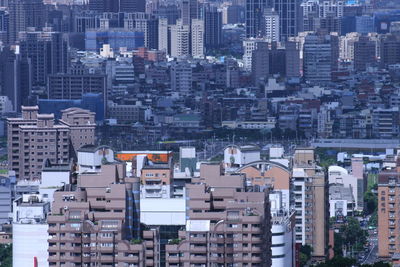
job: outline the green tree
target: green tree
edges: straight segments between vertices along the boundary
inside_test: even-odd
[[[339,256],[337,256],[333,258],[333,259],[325,261],[324,263],[319,263],[313,266],[318,267],[339,267],[337,266],[344,267],[351,267],[355,265],[356,264],[356,260],[355,259],[347,258]]]
[[[378,204],[377,196],[369,190],[369,191],[366,192],[364,196],[364,200],[366,204],[366,206],[365,211],[367,215],[369,215],[375,212],[376,209]]]
[[[358,220],[352,217],[348,217],[347,220],[346,224],[344,225],[340,228],[340,232],[342,236],[344,245],[350,246],[354,248],[356,250],[362,250],[367,238],[367,234],[365,230],[362,229]]]
[[[392,266],[388,263],[387,263],[380,261],[381,262],[376,262],[373,264],[364,264],[359,267],[390,267]]]
[[[299,254],[300,260],[300,266],[305,266],[310,259],[311,259],[312,247],[309,245],[302,245],[300,249],[300,256]]]
[[[0,267],[12,267],[12,244],[0,244]]]

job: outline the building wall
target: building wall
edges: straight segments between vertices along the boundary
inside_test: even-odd
[[[289,220],[289,225],[285,223],[279,224],[273,224],[271,228],[272,238],[272,267],[285,267],[294,266],[294,231]]]
[[[49,239],[48,230],[48,224],[27,224],[13,223],[13,266],[34,266],[34,261],[36,257],[39,267],[48,267],[48,237]]]
[[[142,198],[140,201],[140,219],[141,223],[148,225],[186,225],[186,201],[184,198],[176,199],[172,198],[168,199],[156,199]]]

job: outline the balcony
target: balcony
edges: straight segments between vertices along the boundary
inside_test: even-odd
[[[180,259],[179,256],[168,256],[167,259],[168,262],[171,263],[180,263]]]
[[[189,239],[191,243],[205,243],[206,241],[206,237],[190,237],[190,239]]]
[[[217,247],[213,246],[211,247],[210,248],[210,252],[213,253],[223,253],[225,252],[225,248],[223,247]]]
[[[162,185],[160,184],[145,184],[144,188],[147,190],[160,190],[162,189]]]
[[[59,251],[59,247],[56,245],[52,245],[54,246],[49,246],[48,248],[48,252],[58,252]]]
[[[145,252],[145,256],[148,257],[153,257],[154,255],[153,251],[151,250],[146,250]]]
[[[139,263],[139,257],[137,256],[125,256],[121,257],[118,257],[118,260],[121,261],[128,263]]]
[[[205,246],[190,246],[190,249],[191,253],[206,253],[207,251],[207,247]]]
[[[111,262],[115,261],[115,257],[111,256],[107,256],[109,255],[105,256],[100,256],[100,258],[101,262],[106,263],[113,263]]]
[[[204,256],[191,255],[190,258],[190,262],[193,263],[200,263],[207,264],[207,258],[208,257]]]
[[[153,235],[154,236],[152,231],[144,231],[143,234],[143,238],[146,239],[153,239]]]
[[[160,193],[146,193],[145,197],[146,196],[148,198],[161,198],[162,196],[162,194]]]

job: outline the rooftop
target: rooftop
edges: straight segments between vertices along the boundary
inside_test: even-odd
[[[102,145],[102,146],[89,145],[85,145],[78,149],[78,152],[84,152],[93,153],[99,150],[104,149],[110,149],[110,147]]]

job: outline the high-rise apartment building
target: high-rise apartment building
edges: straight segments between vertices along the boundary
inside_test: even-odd
[[[272,226],[271,230],[272,236],[271,243],[272,241],[272,266],[280,267],[291,266],[296,262],[294,258],[295,234],[295,214],[293,208],[292,179],[290,170],[282,164],[287,160],[281,158],[284,150],[278,147],[270,148],[270,161],[255,161],[245,165],[236,171],[246,175],[246,184],[262,188],[267,187],[272,188],[269,194],[269,198],[271,209],[271,217]]]
[[[317,165],[313,148],[306,148],[304,149],[296,149],[293,160],[293,169],[292,173],[294,190],[293,189],[296,214],[295,219],[296,243],[300,243],[304,245],[309,245],[313,248],[312,257],[319,259],[325,259],[327,251],[327,240],[329,214],[328,209],[328,182],[323,169]]]
[[[78,149],[85,145],[95,143],[95,129],[96,125],[95,120],[95,113],[90,111],[79,108],[69,108],[62,111],[62,117],[59,124],[63,124],[69,127],[70,131],[70,141],[72,145],[74,151],[78,151]]]
[[[261,82],[261,84],[265,84],[268,80],[269,74],[270,73],[269,66],[269,57],[270,59],[268,43],[259,43],[257,47],[252,53],[252,68],[253,82],[255,86],[258,86]]]
[[[176,24],[170,26],[171,38],[171,48],[170,53],[171,57],[182,57],[190,55],[190,26],[182,23],[182,20],[178,20]]]
[[[301,3],[301,10],[303,14],[303,17],[300,22],[302,25],[304,31],[317,31],[320,29],[324,29],[328,31],[328,33],[333,32],[341,32],[341,19],[344,15],[345,2],[340,0],[325,0],[321,1],[317,0],[308,0]]]
[[[158,21],[158,50],[162,50],[168,53],[169,49],[168,50],[169,44],[169,32],[168,19],[166,18],[159,18]]]
[[[49,267],[48,258],[48,237],[47,233],[48,229],[48,225],[46,221],[50,208],[50,203],[45,201],[39,194],[24,194],[13,201],[13,220],[12,224],[13,242],[13,266],[34,266],[36,261],[37,266]]]
[[[381,171],[378,177],[378,243],[378,257],[389,259],[395,254],[399,253],[400,244],[399,242],[400,232],[398,227],[399,209],[400,182],[399,177],[399,167],[397,161],[397,166],[394,168]]]
[[[376,63],[376,58],[375,54],[376,48],[376,43],[370,40],[368,37],[364,36],[360,36],[358,40],[359,41],[354,42],[354,69],[357,71],[365,71],[368,65],[370,65]]]
[[[289,41],[285,43],[285,51],[286,55],[285,58],[286,76],[289,78],[299,78],[300,76],[301,65],[300,62],[300,53],[299,44],[296,42],[293,42]]]
[[[339,47],[338,46],[338,37],[334,35],[314,34],[310,34],[305,37],[303,49],[303,72],[304,78],[308,81],[316,83],[322,83],[331,81],[331,76],[333,71],[337,70],[338,64]]]
[[[61,190],[55,192],[51,213],[48,217],[49,249],[49,256],[48,260],[50,266],[91,266],[95,265],[102,266],[112,265],[117,266],[157,266],[158,258],[157,232],[152,230],[140,232],[135,226],[135,220],[137,223],[139,218],[138,205],[134,204],[139,202],[139,194],[135,193],[139,190],[139,178],[126,178],[125,163],[110,162],[101,166],[100,172],[85,173],[78,175],[77,185],[67,185]]]
[[[279,42],[280,40],[280,32],[279,34],[280,26],[279,16],[278,13],[272,8],[267,8],[264,10],[263,19],[263,24],[264,22],[263,29],[263,35],[266,39],[267,41],[272,42]]]
[[[187,95],[191,93],[192,89],[192,69],[190,65],[184,62],[175,62],[171,67],[171,88],[173,92],[178,92],[183,95]]]
[[[204,20],[198,19],[193,19],[191,25],[191,54],[193,58],[204,58],[204,38],[205,34],[204,27]]]
[[[381,37],[380,48],[381,52],[380,53],[380,62],[382,67],[387,67],[388,65],[400,63],[400,35],[388,34]]]
[[[144,34],[144,47],[151,49],[158,49],[158,19],[154,16],[147,14],[143,12],[136,12],[134,13],[129,13],[125,14],[124,21],[124,28],[129,30],[133,30],[142,31]]]
[[[101,93],[105,101],[107,96],[106,83],[106,75],[102,74],[90,74],[86,72],[81,73],[59,74],[49,75],[48,79],[47,90],[49,99],[81,99],[84,94],[89,93]]]
[[[258,264],[262,266],[271,266],[271,220],[269,196],[269,188],[257,190],[247,190],[245,186],[245,175],[221,175],[221,165],[202,164],[198,183],[187,185],[187,221],[185,229],[179,232],[179,242],[171,243],[166,246],[167,259],[167,266],[198,264],[251,264]]]
[[[40,179],[40,174],[46,160],[48,160],[52,163],[65,163],[69,162],[71,157],[70,142],[73,140],[74,145],[83,144],[92,144],[94,140],[94,124],[86,122],[94,122],[94,114],[85,110],[81,110],[77,113],[71,113],[71,109],[66,111],[63,117],[64,124],[56,124],[54,118],[54,114],[38,114],[39,110],[37,106],[29,107],[22,106],[22,117],[18,118],[7,118],[8,130],[8,157],[10,161],[9,169],[15,171],[17,179]],[[83,123],[86,127],[82,126],[82,130],[86,130],[86,133],[80,131],[79,123]],[[81,139],[74,134],[76,134],[88,137]],[[82,116],[88,120],[81,120]],[[70,126],[73,122],[72,132]]]
[[[267,42],[265,39],[259,38],[251,38],[243,40],[244,54],[243,53],[244,69],[247,71],[251,71],[252,65],[253,51],[257,49],[259,45],[267,44]]]

